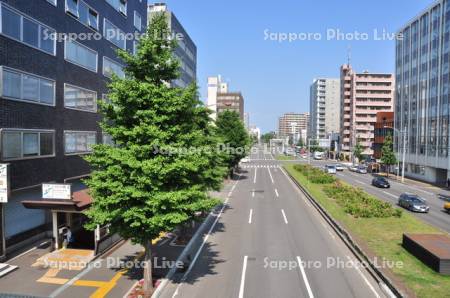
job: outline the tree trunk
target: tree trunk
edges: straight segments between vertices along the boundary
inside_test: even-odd
[[[144,245],[145,250],[144,259],[144,272],[143,277],[144,281],[143,288],[144,294],[146,298],[150,298],[153,293],[154,288],[153,290],[152,269],[152,257],[151,255],[152,247],[151,241],[146,241]]]

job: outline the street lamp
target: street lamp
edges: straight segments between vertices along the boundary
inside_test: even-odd
[[[404,183],[405,167],[406,146],[406,142],[407,132],[406,127],[401,131],[393,127],[383,126],[383,128],[388,128],[393,130],[399,134],[401,136],[402,140],[402,148],[403,146],[402,153],[402,173],[401,182]],[[399,164],[399,161],[398,160],[398,164],[397,177],[399,174],[398,172],[400,168]]]

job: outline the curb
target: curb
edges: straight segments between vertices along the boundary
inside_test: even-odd
[[[193,248],[194,244],[198,242],[199,239],[209,225],[213,218],[213,215],[215,211],[210,212],[207,217],[203,222],[182,252],[177,258],[176,262],[180,262],[186,258],[188,254],[190,254]],[[177,268],[173,267],[166,275],[161,281],[159,285],[156,289],[154,293],[152,294],[151,298],[159,298],[167,284],[176,272]]]
[[[282,168],[282,169],[291,180],[295,184],[329,224],[347,246],[359,260],[367,262],[370,266],[367,270],[380,285],[381,288],[388,297],[395,297],[404,298],[408,297],[399,290],[391,280],[390,278],[377,268],[357,243],[353,239],[346,229],[341,226],[314,198],[289,172]]]

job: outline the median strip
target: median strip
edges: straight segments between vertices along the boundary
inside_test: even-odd
[[[367,218],[363,216],[366,211],[361,204],[362,209],[355,208],[345,208],[323,190],[327,187],[329,188],[337,182],[319,183],[326,178],[312,177],[317,180],[312,182],[308,176],[294,169],[294,165],[288,164],[284,167],[290,175],[293,181],[330,224],[347,246],[354,252],[356,257],[370,265],[369,271],[380,283],[380,287],[386,291],[387,287],[399,297],[413,296],[422,297],[446,297],[450,291],[450,279],[431,270],[409,253],[400,245],[404,233],[421,234],[444,234],[440,230],[403,211],[401,216],[375,217]],[[364,198],[368,196],[385,204],[385,202],[366,194]],[[347,199],[343,195],[340,199],[344,203]],[[342,182],[338,182],[345,187],[351,187]],[[381,212],[376,207],[373,212]],[[359,193],[363,190],[355,188]],[[356,211],[355,215],[348,213]]]

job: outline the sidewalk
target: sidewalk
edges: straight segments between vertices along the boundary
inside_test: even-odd
[[[123,297],[142,278],[143,270],[139,262],[143,255],[143,248],[139,245],[134,245],[129,241],[127,241],[85,266],[77,266],[79,260],[89,262],[92,258],[90,251],[67,250],[49,254],[49,246],[45,245],[37,248],[9,261],[8,264],[15,265],[19,268],[0,279],[0,294],[13,294],[46,297],[67,297],[71,298],[92,297]],[[154,265],[153,274],[155,279],[164,278],[185,247],[185,243],[181,243],[175,234],[170,233],[153,240],[153,261]],[[229,191],[232,180],[226,182],[222,191],[211,195],[223,199]],[[45,260],[51,261],[60,260],[69,262],[69,265],[52,267]],[[201,224],[201,222],[187,230],[187,234],[192,236]]]

